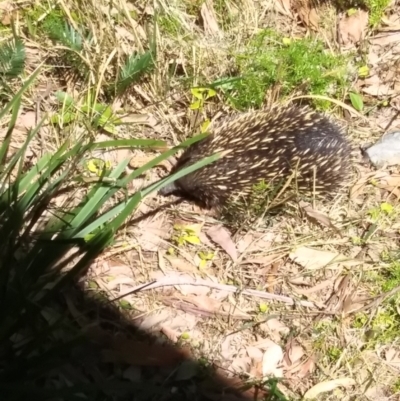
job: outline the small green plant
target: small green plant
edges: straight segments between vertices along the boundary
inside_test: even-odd
[[[381,287],[382,291],[387,292],[399,286],[400,286],[400,261],[399,256],[397,253],[393,255],[382,255],[382,259],[387,265],[383,268],[379,270],[379,275],[381,283]],[[396,297],[400,300],[399,296]]]
[[[391,218],[395,216],[396,212],[392,205],[386,202],[382,202],[378,207],[371,208],[367,213],[370,217],[373,223],[376,223],[386,218]]]
[[[174,233],[172,238],[173,242],[175,242],[178,247],[183,246],[188,243],[193,245],[197,245],[201,244],[201,241],[196,231],[189,226],[185,226],[177,224],[173,226],[174,230]]]
[[[0,45],[0,83],[1,89],[0,96],[8,98],[13,92],[11,85],[23,72],[25,68],[26,56],[26,52],[25,47],[22,41],[19,37],[16,36],[4,42]]]
[[[94,129],[100,128],[112,134],[116,134],[116,127],[123,123],[112,111],[111,107],[105,104],[94,102],[92,98],[91,92],[88,92],[83,104],[79,105],[70,95],[62,91],[56,91],[56,97],[60,106],[59,112],[52,114],[50,121],[54,124],[64,127],[72,123],[78,123],[85,124],[87,127],[90,126]]]
[[[392,388],[393,393],[400,393],[400,378],[399,378],[393,383]]]
[[[174,37],[178,36],[185,35],[186,32],[185,32],[181,22],[180,22],[178,18],[173,15],[164,13],[166,14],[160,15],[158,16],[157,21],[161,31],[165,34]]]
[[[398,302],[396,298],[392,298],[381,305],[378,311],[370,321],[369,317],[364,313],[357,313],[353,322],[353,327],[356,328],[365,330],[366,347],[369,349],[373,349],[376,345],[389,344],[399,344],[400,320],[400,316],[398,310]]]
[[[46,7],[43,3],[36,3],[34,6],[25,10],[24,15],[27,27],[28,33],[33,37],[45,35],[47,37],[51,37],[54,32],[58,32],[62,31],[65,20],[64,15],[62,11],[59,7],[49,7],[46,3]]]
[[[203,87],[195,87],[191,89],[191,93],[193,97],[193,100],[189,107],[191,111],[192,110],[196,111],[196,120],[201,112],[203,111],[206,101],[212,97],[216,96],[216,92],[213,88]],[[205,119],[200,126],[200,133],[206,133],[208,128],[210,124],[210,119]]]
[[[354,14],[357,12],[357,8],[367,9],[369,13],[369,25],[374,28],[379,24],[383,16],[386,9],[392,1],[388,0],[337,0],[337,4],[340,10],[345,11],[349,16]]]
[[[335,362],[339,359],[342,353],[342,350],[339,348],[335,346],[330,346],[327,351],[327,355],[330,361],[334,363]]]
[[[370,13],[369,18],[369,24],[373,27],[377,26],[380,22],[384,14],[385,10],[389,5],[390,4],[390,0],[364,0],[365,4],[368,9]]]
[[[266,95],[266,91],[274,87],[279,88],[281,97],[297,91],[309,94],[324,95],[333,97],[340,96],[345,87],[347,82],[352,75],[349,69],[347,58],[341,55],[334,55],[326,51],[322,42],[314,39],[306,39],[285,41],[277,34],[270,30],[264,30],[248,43],[246,47],[241,53],[236,55],[236,61],[242,79],[234,85],[234,89],[230,91],[228,100],[238,109],[246,109],[250,107],[260,107],[264,101]],[[329,103],[325,101],[315,100],[315,104],[320,108],[327,108]]]
[[[200,269],[202,269],[206,267],[207,263],[208,262],[214,259],[215,254],[213,253],[215,252],[203,252],[201,251],[197,253],[200,259],[199,268]]]
[[[131,85],[139,80],[142,76],[151,71],[154,66],[154,59],[155,55],[154,48],[150,49],[142,54],[140,53],[130,55],[126,57],[125,61],[118,71],[117,77],[114,88],[116,96],[120,96],[127,92],[127,91]]]
[[[350,92],[349,95],[352,106],[358,111],[362,111],[364,107],[362,96],[359,94],[354,92]]]

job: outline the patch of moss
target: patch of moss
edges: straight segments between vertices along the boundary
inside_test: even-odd
[[[334,323],[330,321],[320,321],[314,325],[312,335],[312,340],[313,348],[317,350],[323,351],[325,354],[328,343],[327,339],[330,335],[334,337],[335,331]]]
[[[365,336],[366,346],[367,349],[372,349],[379,344],[390,344],[399,341],[400,323],[400,318],[398,310],[399,302],[392,298],[391,300],[385,302],[384,304],[371,320],[370,320],[368,315],[364,313],[359,313],[356,315],[352,325],[355,328],[366,330]]]
[[[365,279],[366,277],[366,282],[373,284],[373,288],[370,295],[375,296],[382,294],[382,292],[387,292],[399,286],[400,286],[400,259],[398,253],[381,252],[381,259],[383,263],[379,270],[374,270],[366,272]],[[400,295],[395,295],[394,297],[400,300]]]
[[[39,4],[29,9],[25,12],[25,16],[29,29],[29,33],[34,36],[39,35],[44,35],[52,39],[56,32],[62,32],[64,28],[65,18],[63,13],[61,9],[57,8],[52,8],[49,12],[43,5]]]
[[[236,109],[247,109],[251,107],[259,108],[264,101],[267,90],[273,87],[279,88],[280,95],[284,96],[296,91],[309,94],[323,95],[333,97],[339,97],[349,81],[351,73],[349,72],[348,59],[342,55],[335,55],[326,50],[322,42],[316,39],[284,40],[276,33],[270,30],[264,30],[249,42],[242,52],[236,55],[237,69],[241,78],[233,85],[233,89],[229,93],[229,100]],[[315,105],[321,109],[326,109],[330,106],[330,102],[315,100]]]
[[[369,18],[369,23],[372,27],[378,25],[382,18],[386,9],[390,3],[390,0],[365,0],[365,4],[368,9],[370,13]]]
[[[383,261],[387,262],[389,264],[385,268],[378,271],[382,281],[381,287],[382,291],[387,292],[400,285],[400,261],[398,253],[392,255],[388,254],[382,256]]]
[[[337,0],[336,2],[338,7],[340,11],[344,11],[348,10],[352,8],[362,8],[368,10],[369,14],[369,25],[373,27],[378,25],[386,9],[389,5],[391,1],[389,0],[355,0],[351,1],[345,0]]]
[[[329,359],[331,363],[333,363],[337,362],[342,354],[343,350],[338,347],[334,346],[332,346],[327,349],[327,353],[326,354]]]
[[[393,383],[392,388],[393,393],[400,393],[400,378],[399,378]]]

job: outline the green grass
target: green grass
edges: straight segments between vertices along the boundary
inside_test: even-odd
[[[380,23],[381,19],[384,14],[385,10],[389,5],[391,1],[389,0],[340,0],[336,2],[340,8],[345,11],[353,8],[360,7],[368,10],[369,14],[369,25],[372,27],[376,27]]]
[[[399,313],[397,309],[400,302],[392,300],[383,303],[378,309],[371,320],[367,313],[360,313],[356,315],[352,327],[363,330],[364,334],[365,347],[368,349],[373,349],[377,346],[388,345],[399,345],[400,319]]]
[[[290,39],[288,43],[284,43],[281,36],[270,30],[265,30],[252,39],[243,50],[235,55],[237,64],[241,79],[231,90],[227,91],[228,100],[236,109],[243,110],[252,107],[260,108],[265,100],[267,90],[277,87],[282,98],[296,91],[303,93],[330,96],[339,99],[352,76],[348,57],[332,54],[326,50],[322,43],[316,39],[304,39],[296,40]],[[318,100],[314,103],[318,108],[326,109],[330,103]]]
[[[386,8],[387,8],[390,3],[390,0],[364,0],[365,4],[368,9],[370,13],[369,18],[369,24],[373,27],[374,27],[379,24]]]

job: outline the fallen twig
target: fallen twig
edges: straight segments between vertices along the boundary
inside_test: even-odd
[[[128,292],[118,297],[120,299],[132,293],[136,292],[140,289],[147,290],[168,286],[188,285],[205,286],[211,288],[230,292],[232,293],[239,292],[246,295],[272,300],[279,301],[292,305],[298,304],[304,307],[313,308],[318,308],[313,302],[300,300],[294,300],[293,298],[286,296],[278,295],[262,291],[250,289],[240,289],[231,285],[220,284],[201,279],[190,279],[186,277],[165,277],[163,279],[146,284],[142,284],[134,288]]]

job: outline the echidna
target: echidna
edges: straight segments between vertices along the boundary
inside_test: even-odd
[[[350,170],[350,159],[351,149],[340,128],[330,118],[307,107],[275,107],[268,111],[247,112],[225,120],[212,129],[211,133],[204,139],[191,145],[185,150],[170,174],[175,172],[217,152],[223,152],[223,156],[218,160],[179,179],[158,192],[162,195],[176,194],[196,201],[206,208],[222,208],[231,197],[250,193],[254,185],[262,180],[266,183],[287,178],[295,171],[296,188],[300,192],[319,194],[332,194],[345,182]]]

